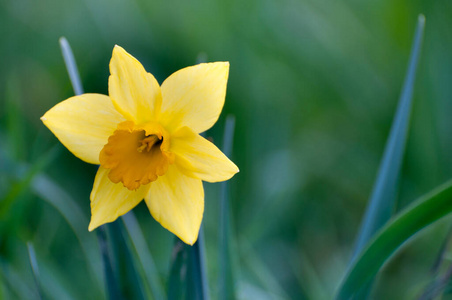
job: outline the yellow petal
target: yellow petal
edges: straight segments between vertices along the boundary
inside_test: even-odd
[[[140,124],[156,120],[155,116],[159,111],[161,103],[161,95],[160,86],[152,74],[146,72],[141,63],[119,46],[114,47],[112,58],[110,62],[109,94],[117,110],[121,112],[127,120],[134,121],[135,124]]]
[[[91,193],[91,211],[92,215],[90,224],[89,225],[89,231],[93,230],[99,226],[109,222],[113,222],[120,216],[125,214],[136,206],[144,197],[149,189],[150,185],[142,186],[137,191],[132,191],[124,187],[122,183],[115,184],[111,182],[107,175],[109,170],[105,169],[101,166],[98,170],[94,183],[93,189]]]
[[[171,142],[171,150],[176,156],[175,162],[184,174],[210,182],[215,182],[227,180],[239,171],[238,167],[231,161],[212,143],[186,127],[184,127],[173,134]]]
[[[202,219],[204,208],[204,192],[201,180],[185,176],[172,164],[164,176],[159,177],[157,181],[153,182],[145,199],[147,205],[153,217],[165,228],[176,235],[187,244],[193,245],[197,239]]]
[[[229,67],[229,62],[217,62],[215,63],[206,63],[182,69],[174,73],[164,81],[161,88],[163,100],[161,109],[161,113],[158,118],[160,123],[171,132],[175,131],[179,128],[185,126],[189,127],[197,133],[203,132],[213,126],[220,114],[224,104]]]
[[[61,102],[45,113],[41,119],[46,126],[50,129],[61,142],[65,146],[76,156],[89,163],[95,164],[99,164],[99,154],[104,145],[108,142],[108,137],[115,131],[117,124],[124,121],[123,117],[114,107],[109,97],[104,95],[96,94],[84,94],[82,95],[73,97]]]

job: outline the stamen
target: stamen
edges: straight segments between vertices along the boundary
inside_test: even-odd
[[[137,149],[137,151],[141,153],[145,148],[148,153],[154,145],[155,144],[160,141],[162,140],[160,139],[159,139],[157,135],[150,135],[148,136],[139,142],[142,144]]]

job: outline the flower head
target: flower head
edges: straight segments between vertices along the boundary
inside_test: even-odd
[[[214,145],[198,134],[208,129],[217,121],[224,103],[229,66],[227,62],[207,63],[185,68],[173,74],[160,86],[152,74],[146,72],[142,65],[122,48],[115,46],[110,64],[109,95],[88,94],[72,97],[56,105],[40,119],[73,154],[86,162],[99,165],[90,198],[92,217],[89,226],[90,231],[103,224],[113,221],[133,208],[144,199],[153,217],[163,226],[189,244],[193,244],[197,239],[204,209],[204,194],[202,181],[214,182],[227,180],[238,172],[238,168]]]

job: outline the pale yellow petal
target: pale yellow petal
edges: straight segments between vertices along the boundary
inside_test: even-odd
[[[179,70],[166,79],[161,86],[163,100],[162,102],[161,113],[158,118],[160,123],[171,132],[173,132],[182,127],[187,126],[197,133],[203,132],[211,127],[218,119],[224,104],[229,70],[229,62],[216,62],[214,63],[205,63]]]
[[[173,134],[171,141],[171,146],[170,151],[176,155],[176,163],[182,172],[189,176],[198,178],[205,181],[212,182],[224,181],[229,179],[239,171],[238,167],[231,161],[212,143],[186,127],[184,127]]]
[[[124,121],[124,117],[115,109],[109,97],[104,95],[96,94],[84,94],[82,95],[73,97],[61,102],[45,113],[41,119],[46,126],[50,129],[61,142],[65,146],[76,156],[89,163],[95,164],[99,164],[99,154],[104,145],[108,142],[108,138],[114,131],[119,123]]]
[[[149,189],[150,185],[142,186],[134,192],[124,187],[122,183],[114,184],[108,177],[108,173],[110,170],[106,169],[101,166],[97,172],[90,198],[91,198],[91,221],[89,225],[89,231],[91,231],[103,224],[115,221],[118,217],[125,214],[141,202]]]
[[[145,199],[147,205],[153,217],[165,228],[177,236],[186,243],[192,245],[196,242],[201,224],[204,208],[204,192],[201,180],[188,177],[181,173],[176,166],[171,165],[165,175],[160,177],[157,181],[153,182]]]
[[[133,121],[137,124],[141,124],[155,120],[155,116],[159,111],[161,103],[161,95],[160,86],[152,74],[146,72],[144,68],[139,61],[132,56],[119,46],[115,46],[113,52],[112,58],[110,62],[109,94],[117,110],[121,112],[127,120]]]

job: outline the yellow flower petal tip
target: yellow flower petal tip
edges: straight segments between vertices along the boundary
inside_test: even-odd
[[[144,199],[152,215],[164,227],[190,245],[196,243],[204,212],[204,193],[202,181],[214,182],[227,180],[239,171],[238,167],[230,160],[212,143],[198,134],[209,129],[218,119],[224,104],[229,73],[229,62],[204,63],[179,70],[166,79],[160,87],[154,76],[146,71],[139,61],[119,46],[115,44],[110,62],[109,95],[87,94],[72,97],[56,105],[42,116],[41,120],[72,153],[86,162],[100,165],[90,198],[92,218],[87,230],[92,231],[103,224],[112,222],[132,209]]]
[[[96,229],[96,228],[100,226],[101,225],[94,225],[91,221],[88,228],[89,232],[91,232]]]

